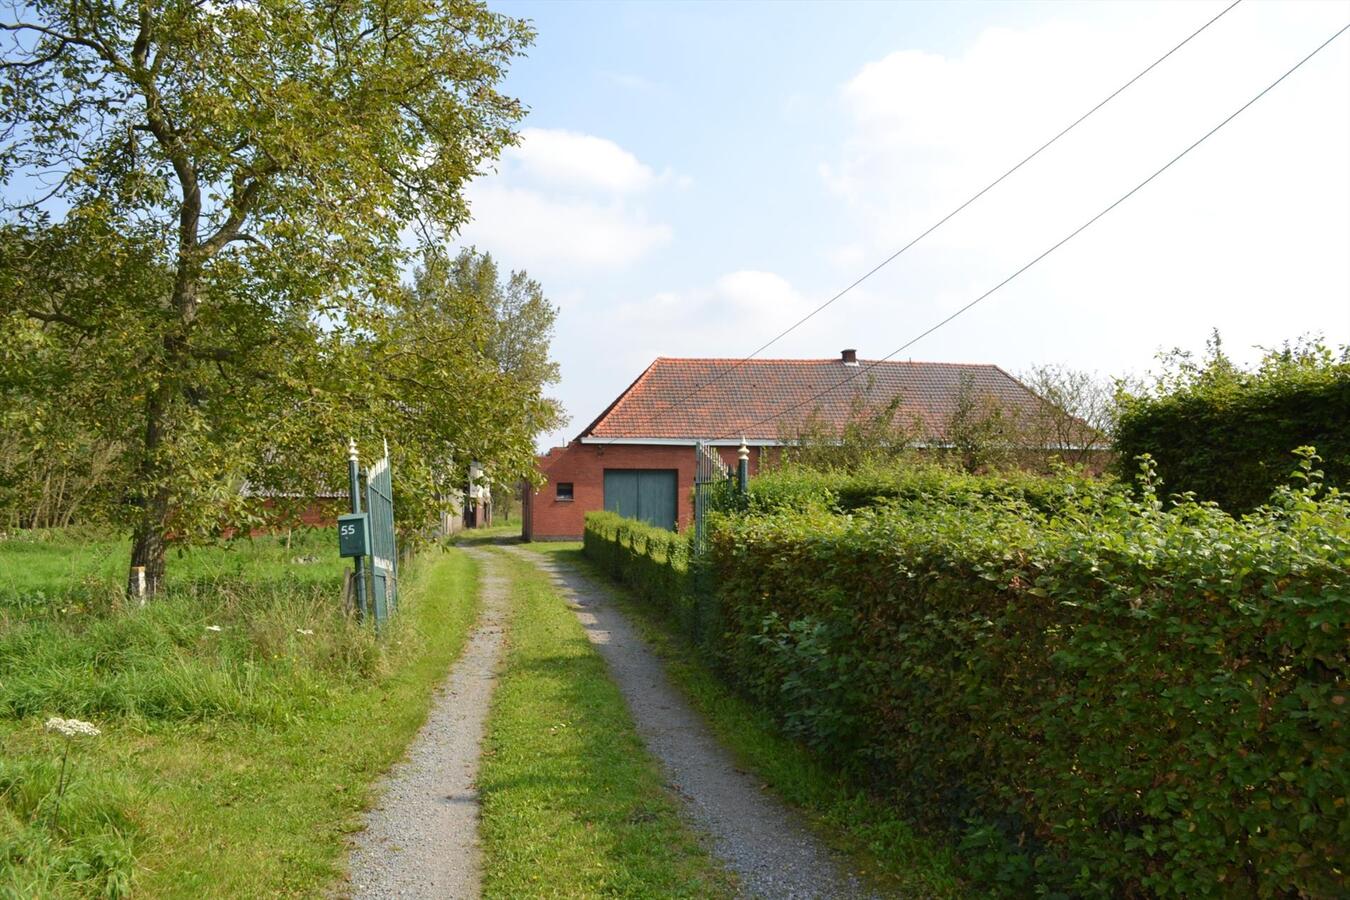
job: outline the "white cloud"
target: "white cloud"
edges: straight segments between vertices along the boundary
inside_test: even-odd
[[[649,215],[646,204],[660,201],[659,187],[686,188],[690,181],[667,168],[658,173],[629,151],[608,139],[568,130],[524,128],[521,143],[504,154],[500,171],[475,180],[467,191],[472,217],[458,240],[502,255],[511,264],[541,276],[620,268],[635,263],[672,240],[673,228]]]
[[[526,177],[556,190],[577,191],[598,191],[620,194],[633,193],[648,189],[658,180],[656,174],[633,154],[608,139],[573,131],[537,128],[522,129],[520,144],[509,149],[505,155],[510,162],[515,163]]]
[[[783,277],[771,272],[752,270],[741,270],[718,277],[714,285],[713,296],[720,306],[730,314],[732,320],[775,321],[804,313],[807,305],[805,298]]]
[[[559,267],[574,268],[616,267],[630,264],[671,240],[673,230],[666,224],[649,222],[645,214],[618,201],[552,197],[543,193],[482,180],[469,188],[473,219],[465,234],[465,239],[495,253],[502,253],[513,263],[534,271]]]

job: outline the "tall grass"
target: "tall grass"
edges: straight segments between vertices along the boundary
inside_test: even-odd
[[[141,879],[139,857],[149,851],[163,870],[166,845],[186,841],[174,857],[210,857],[194,841],[266,843],[267,835],[250,818],[275,798],[252,796],[242,818],[229,810],[239,781],[248,780],[281,798],[273,820],[302,832],[316,815],[326,817],[326,833],[294,838],[313,856],[310,867],[295,867],[283,877],[322,880],[332,874],[341,839],[332,820],[349,815],[366,782],[402,745],[437,674],[422,666],[431,645],[438,667],[471,618],[470,566],[460,559],[451,582],[436,576],[455,596],[420,599],[413,588],[409,614],[398,616],[381,639],[342,612],[340,567],[330,533],[298,535],[289,548],[277,537],[193,550],[170,564],[166,593],[143,606],[124,600],[119,589],[125,549],[118,541],[82,543],[61,537],[0,544],[0,898],[40,896],[126,896]],[[44,718],[55,715],[92,720],[105,734],[75,745],[70,758],[73,776],[57,818],[53,802],[61,740],[42,731]],[[403,710],[373,726],[370,709],[388,695],[389,682],[416,670],[419,682],[399,688]],[[351,791],[336,804],[292,797],[290,780],[322,778],[323,789]],[[178,809],[203,808],[215,824],[196,821],[185,835],[172,834]],[[319,741],[343,744],[331,757],[298,767],[294,759],[328,750]],[[270,860],[268,847],[242,847],[240,855]],[[412,565],[404,583],[415,588],[425,565]],[[444,608],[453,602],[458,612],[446,621]]]

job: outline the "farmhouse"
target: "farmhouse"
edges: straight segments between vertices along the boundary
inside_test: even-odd
[[[963,390],[1014,415],[1035,414],[1044,401],[997,366],[904,361],[859,361],[854,350],[844,350],[839,357],[829,359],[761,360],[658,358],[574,440],[539,457],[538,466],[548,481],[542,488],[524,491],[523,533],[526,540],[577,540],[583,533],[585,512],[607,509],[679,531],[688,527],[693,517],[691,494],[695,469],[695,444],[701,441],[713,446],[728,466],[735,467],[742,438],[749,447],[751,476],[809,421],[842,431],[862,402],[873,407],[899,400],[899,419],[925,435],[942,435],[958,407]]]

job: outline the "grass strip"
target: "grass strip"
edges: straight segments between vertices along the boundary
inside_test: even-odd
[[[158,896],[162,897],[314,896],[330,892],[345,873],[346,835],[359,827],[372,782],[397,759],[424,720],[435,689],[462,648],[478,612],[475,563],[463,552],[432,550],[408,567],[399,615],[378,643],[363,629],[344,633],[334,585],[308,619],[286,620],[308,608],[279,588],[274,599],[245,598],[236,617],[230,599],[217,591],[159,600],[144,610],[124,610],[87,622],[37,614],[0,625],[0,640],[20,641],[33,652],[5,663],[7,683],[0,686],[0,759],[0,897]],[[70,786],[56,816],[52,800],[62,745],[42,729],[43,716],[68,714],[60,700],[89,702],[103,733],[72,748]],[[137,698],[123,708],[94,692],[67,690],[25,664],[37,665],[57,642],[62,666],[87,649],[89,669],[110,671]],[[219,634],[202,630],[203,612],[226,626]],[[12,715],[18,701],[46,707],[21,716]],[[198,682],[210,682],[201,694],[210,706],[192,707]],[[153,697],[169,697],[168,708],[149,707]],[[110,650],[109,631],[124,638]]]
[[[495,691],[480,775],[486,897],[730,897],[733,883],[682,821],[657,764],[646,752],[620,692],[568,605],[547,578],[532,563],[498,552],[500,563],[510,573],[512,596],[505,666]]]
[[[888,805],[848,784],[805,749],[780,733],[771,717],[732,691],[699,657],[697,653],[651,606],[635,601],[626,590],[610,581],[582,553],[580,543],[537,543],[526,545],[530,551],[550,555],[588,574],[609,595],[662,660],[666,672],[742,766],[762,779],[786,802],[799,810],[833,848],[854,857],[854,868],[896,895],[939,898],[966,896],[953,852],[940,842],[919,833]]]

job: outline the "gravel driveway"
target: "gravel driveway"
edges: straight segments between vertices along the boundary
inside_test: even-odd
[[[691,821],[711,837],[714,853],[735,873],[750,896],[769,898],[844,898],[868,896],[859,883],[791,810],[764,791],[760,779],[738,769],[731,754],[715,740],[708,728],[669,681],[659,660],[593,580],[565,564],[519,548],[506,548],[545,570],[570,600],[592,643],[597,647],[625,697],[648,750],[660,760]]]
[[[408,750],[406,759],[395,766],[379,786],[380,802],[367,816],[367,829],[352,838],[350,895],[357,898],[436,898],[442,900],[479,897],[482,863],[477,842],[479,799],[474,785],[486,718],[501,651],[503,627],[507,612],[509,584],[489,552],[469,551],[482,565],[483,613],[462,654],[438,694],[426,722]]]

